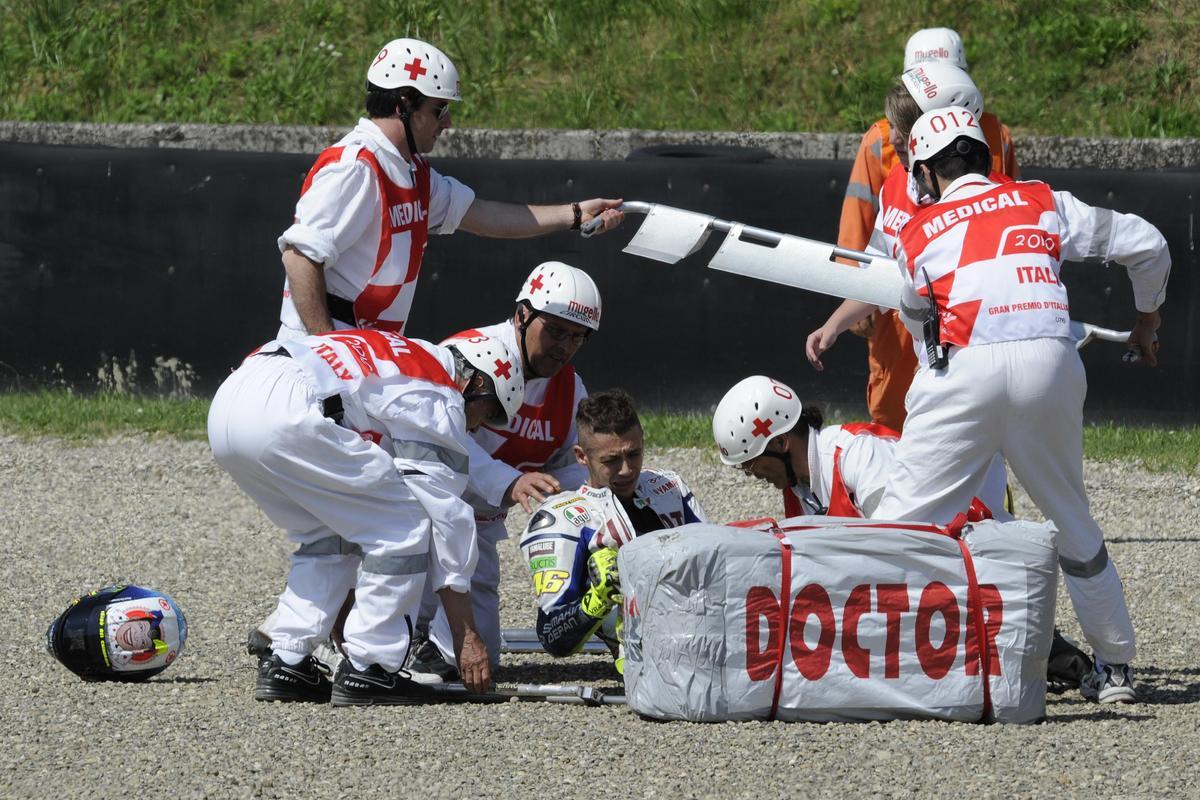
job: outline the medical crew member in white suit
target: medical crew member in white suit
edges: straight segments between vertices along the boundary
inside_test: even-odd
[[[1135,657],[1135,636],[1118,574],[1108,555],[1101,530],[1090,514],[1082,473],[1082,413],[1086,384],[1083,366],[1070,335],[1068,296],[1059,276],[1062,261],[1118,262],[1126,267],[1133,286],[1137,318],[1129,339],[1149,366],[1156,366],[1156,332],[1170,269],[1170,257],[1162,233],[1141,217],[1093,207],[1037,181],[997,184],[986,177],[990,154],[972,111],[953,107],[925,113],[912,128],[909,150],[913,176],[937,202],[920,210],[900,231],[897,255],[905,285],[901,312],[928,352],[907,397],[908,420],[876,516],[947,523],[979,488],[990,460],[1000,452],[1041,511],[1057,526],[1060,562],[1081,627],[1095,654],[1095,670],[1080,686],[1085,697],[1103,702],[1135,702],[1136,695],[1128,663]]]
[[[352,330],[264,344],[221,385],[209,410],[208,433],[215,459],[297,546],[285,589],[265,631],[272,644],[260,661],[255,695],[258,700],[329,701],[337,705],[414,702],[429,691],[400,674],[427,576],[447,610],[465,682],[479,692],[490,686],[490,666],[472,619],[468,589],[476,558],[473,513],[461,496],[467,486],[468,430],[487,420],[503,426],[517,410],[525,390],[520,363],[498,340],[482,338],[444,348],[384,331]],[[327,638],[350,589],[356,593],[344,625],[343,658],[331,685],[311,654]]]

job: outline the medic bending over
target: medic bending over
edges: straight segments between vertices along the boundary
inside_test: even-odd
[[[765,376],[749,376],[728,391],[718,405],[713,418],[713,432],[723,464],[739,467],[744,473],[773,484],[783,492],[785,516],[827,514],[833,517],[871,518],[883,494],[900,434],[880,424],[862,423],[822,427],[823,415],[817,407],[803,406],[795,392],[782,383]],[[996,460],[989,471],[979,496],[963,512],[979,518],[1013,519],[1005,510],[1006,476],[1002,461]]]
[[[504,426],[518,408],[525,388],[519,367],[503,377],[494,375],[494,362],[513,358],[502,343],[484,338],[442,347],[383,331],[357,330],[270,342],[251,354],[217,391],[208,415],[208,437],[216,460],[296,546],[283,595],[263,630],[269,646],[261,653],[254,699],[268,701],[331,702],[335,705],[398,704],[424,700],[430,692],[400,673],[410,645],[411,625],[427,585],[436,592],[450,617],[465,682],[473,691],[487,691],[492,683],[486,651],[474,628],[468,590],[477,555],[472,511],[461,496],[467,485],[468,431],[487,421]],[[313,654],[330,633],[351,589],[354,599],[344,623],[341,661],[331,683]]]
[[[523,404],[506,427],[485,426],[471,434],[469,489],[465,496],[474,508],[480,554],[471,586],[475,620],[493,665],[499,664],[501,630],[499,611],[500,561],[496,545],[508,536],[505,521],[510,507],[519,502],[527,512],[564,486],[578,486],[587,475],[572,453],[577,442],[574,420],[577,407],[587,392],[570,361],[600,324],[601,300],[597,287],[585,272],[559,262],[544,262],[531,272],[517,295],[514,317],[497,324],[465,331],[449,338],[444,345],[485,336],[500,340],[513,354],[520,354],[526,380]],[[427,596],[418,626],[420,638],[408,666],[415,679],[429,684],[457,679],[449,627],[444,612]]]
[[[576,654],[593,634],[599,634],[613,652],[619,672],[623,666],[618,647],[620,601],[616,549],[641,534],[707,520],[699,502],[677,473],[642,468],[644,433],[630,397],[621,390],[609,390],[581,401],[576,416],[578,443],[573,448],[575,460],[587,470],[587,481],[576,491],[563,492],[547,498],[531,519],[519,543],[530,568],[538,609],[537,632],[545,652],[558,657]]]

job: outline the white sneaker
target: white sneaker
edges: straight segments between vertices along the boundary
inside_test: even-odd
[[[315,648],[312,655],[320,670],[328,677],[336,675],[338,668],[345,657],[331,639],[327,639]]]
[[[1132,677],[1132,671],[1128,664],[1103,664],[1097,661],[1095,669],[1081,680],[1080,691],[1085,699],[1096,701],[1102,704],[1119,703],[1134,703],[1137,699]]]

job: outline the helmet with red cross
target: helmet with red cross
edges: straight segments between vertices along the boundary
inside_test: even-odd
[[[459,74],[453,62],[439,49],[419,39],[401,38],[389,42],[381,49],[368,68],[367,77],[367,87],[387,90],[414,86],[423,96],[454,101],[461,101]]]
[[[983,113],[984,107],[982,95],[968,73],[953,64],[945,62],[926,62],[902,73],[901,79],[922,112],[953,106],[966,107],[978,118]]]
[[[949,154],[952,147],[958,153],[964,155],[972,149],[970,140],[981,144],[986,152],[988,146],[979,124],[977,115],[967,108],[959,106],[950,107],[928,111],[918,118],[911,129],[908,148],[911,170],[915,175],[918,164]]]
[[[770,440],[793,429],[801,418],[802,405],[795,392],[783,383],[762,375],[756,375],[744,379],[731,388],[718,404],[712,420],[713,435],[720,452],[720,460],[727,465],[734,466],[742,464],[761,455]]]
[[[465,335],[442,342],[474,371],[464,393],[465,399],[487,396],[495,396],[499,402],[502,410],[501,416],[484,420],[488,425],[494,427],[506,427],[518,412],[524,400],[525,384],[524,373],[519,359],[513,357],[505,345],[498,339],[484,335]],[[472,389],[474,375],[483,376],[484,389]]]
[[[536,315],[544,314],[555,316],[570,322],[576,323],[594,331],[599,329],[601,313],[601,299],[596,283],[584,272],[561,262],[549,261],[538,265],[529,275],[516,298],[517,303],[527,302]]]

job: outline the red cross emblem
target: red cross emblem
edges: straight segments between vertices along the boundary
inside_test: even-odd
[[[543,288],[542,275],[540,274],[530,281],[530,289],[531,293],[532,293]]]
[[[402,68],[409,72],[410,80],[415,80],[422,75],[427,74],[428,70],[422,66],[420,58],[414,57],[413,61],[403,66]]]
[[[763,420],[755,418],[754,425],[752,433],[754,437],[761,436],[765,438],[769,435],[771,426],[774,423],[772,419]]]
[[[506,379],[510,378],[511,362],[507,361],[502,361],[499,359],[495,360],[496,369],[493,374],[497,377],[502,377]]]

